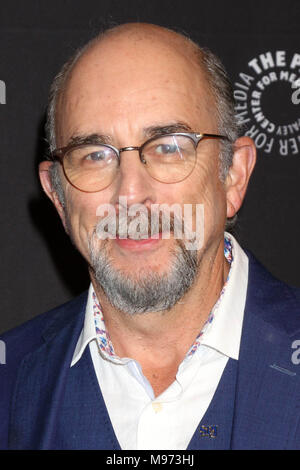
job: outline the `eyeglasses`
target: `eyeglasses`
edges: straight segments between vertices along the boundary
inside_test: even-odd
[[[117,175],[120,163],[120,154],[125,151],[138,151],[140,160],[152,178],[163,183],[175,183],[183,181],[191,174],[195,166],[197,158],[197,149],[199,142],[205,139],[218,139],[229,140],[229,138],[221,135],[200,133],[172,133],[155,136],[149,139],[139,147],[124,147],[119,149],[107,144],[89,144],[71,145],[55,150],[50,155],[50,160],[59,161],[62,165],[65,176],[71,185],[81,191],[90,193],[102,190],[109,186]]]

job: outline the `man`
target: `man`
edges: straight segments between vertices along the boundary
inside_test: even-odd
[[[89,265],[91,284],[88,293],[35,319],[3,336],[7,346],[7,365],[1,368],[1,445],[6,449],[287,449],[300,447],[299,407],[299,370],[292,360],[292,344],[300,335],[299,292],[272,278],[250,253],[246,254],[233,237],[224,231],[227,220],[233,219],[241,206],[256,159],[255,147],[250,137],[238,137],[231,89],[225,71],[217,58],[181,35],[161,27],[144,24],[127,24],[110,29],[89,43],[68,62],[54,81],[50,96],[47,129],[52,158],[40,164],[40,179],[44,190],[55,205],[67,233]],[[167,208],[171,208],[169,232],[162,219]],[[152,208],[162,209],[154,225]]]

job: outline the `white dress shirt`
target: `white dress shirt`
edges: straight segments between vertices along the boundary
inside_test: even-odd
[[[207,324],[195,353],[191,355],[187,355],[178,368],[175,381],[161,394],[155,398],[151,385],[143,373],[139,362],[129,358],[120,358],[106,354],[98,345],[93,312],[93,296],[94,290],[91,283],[89,291],[84,326],[75,349],[71,367],[80,359],[88,344],[99,385],[118,441],[123,450],[182,450],[186,449],[198,425],[210,404],[229,358],[238,360],[241,334],[248,279],[248,258],[232,235],[224,233],[231,240],[233,260],[230,269],[230,275],[223,294],[214,313],[213,321]]]

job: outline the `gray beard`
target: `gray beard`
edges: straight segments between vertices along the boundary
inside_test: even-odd
[[[95,232],[89,241],[89,248],[92,272],[98,285],[104,292],[111,305],[117,309],[130,315],[152,312],[162,311],[171,309],[184,295],[191,287],[195,279],[198,269],[197,254],[197,250],[187,250],[181,240],[175,240],[176,245],[172,253],[171,267],[167,273],[159,274],[147,271],[143,269],[136,273],[132,277],[114,268],[107,252],[107,240],[101,248],[97,247],[96,233]]]

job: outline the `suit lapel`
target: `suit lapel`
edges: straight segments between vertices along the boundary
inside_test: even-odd
[[[215,393],[211,402],[200,422],[188,446],[187,450],[191,450],[195,449],[202,450],[223,450],[230,449],[232,432],[232,425],[234,409],[236,389],[236,382],[238,361],[229,358]]]
[[[106,407],[99,385],[92,360],[89,347],[86,347],[80,360],[69,369],[64,392],[60,405],[59,412],[55,421],[55,436],[53,436],[51,443],[51,449],[86,450],[121,450]]]

